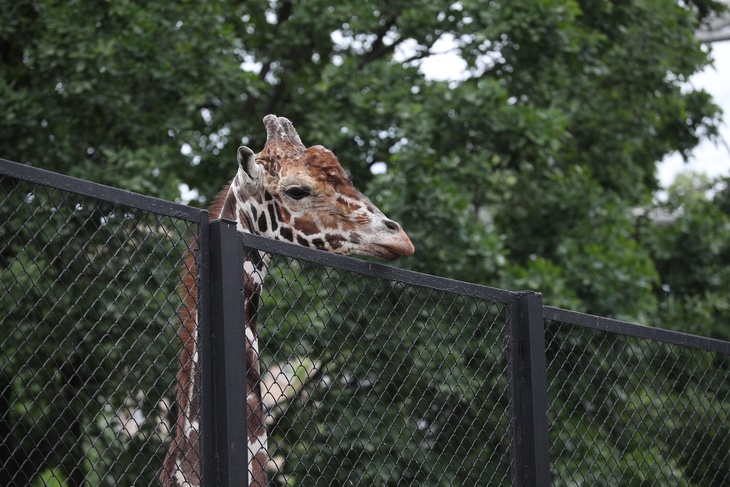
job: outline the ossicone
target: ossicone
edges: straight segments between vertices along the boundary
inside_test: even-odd
[[[303,151],[307,149],[302,142],[291,121],[284,117],[278,117],[270,113],[263,119],[267,134],[267,139],[265,149],[271,149],[278,148],[283,144],[289,144],[297,151]]]

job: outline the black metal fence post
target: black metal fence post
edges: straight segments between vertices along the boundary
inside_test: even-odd
[[[202,478],[204,486],[224,486],[241,485],[248,480],[248,451],[246,437],[245,375],[246,371],[243,292],[244,288],[243,265],[243,250],[238,237],[235,223],[223,220],[215,220],[210,223],[208,248],[209,256],[209,298],[201,307],[210,306],[207,310],[201,308],[201,316],[210,316],[209,323],[200,322],[201,355],[202,445]]]
[[[527,291],[515,293],[510,316],[510,358],[509,367],[511,391],[512,420],[513,478],[512,485],[516,487],[550,486],[550,468],[547,411],[547,386],[542,296],[538,293]]]

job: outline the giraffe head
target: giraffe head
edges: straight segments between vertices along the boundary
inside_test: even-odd
[[[396,222],[387,218],[372,202],[355,188],[333,153],[322,146],[305,147],[290,121],[286,118],[267,115],[264,119],[267,135],[266,145],[257,155],[245,145],[238,149],[238,174],[229,188],[236,200],[236,219],[241,230],[340,254],[361,254],[390,259],[413,254],[414,248],[408,236]]]

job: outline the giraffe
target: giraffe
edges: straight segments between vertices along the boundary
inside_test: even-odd
[[[390,260],[414,254],[414,246],[399,224],[387,218],[375,205],[356,189],[332,152],[321,146],[305,147],[289,119],[268,114],[264,119],[267,136],[264,148],[257,154],[247,147],[241,146],[237,152],[238,170],[232,181],[224,187],[209,209],[210,220],[222,218],[236,222],[238,230],[339,254],[363,254]],[[180,355],[177,389],[178,415],[175,438],[168,449],[160,479],[164,487],[198,487],[200,483],[199,428],[200,423],[197,319],[197,296],[194,258],[191,253],[186,259],[186,275],[183,285],[185,304],[182,308],[179,336],[184,345]],[[263,279],[268,263],[267,256],[250,249],[244,257],[245,309],[245,329],[247,362],[246,385],[249,461],[247,487],[267,485],[267,436],[261,390],[256,313]]]

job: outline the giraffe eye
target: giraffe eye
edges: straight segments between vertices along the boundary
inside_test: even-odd
[[[291,198],[295,200],[300,200],[310,195],[309,191],[305,190],[304,188],[298,187],[291,187],[284,192]]]

